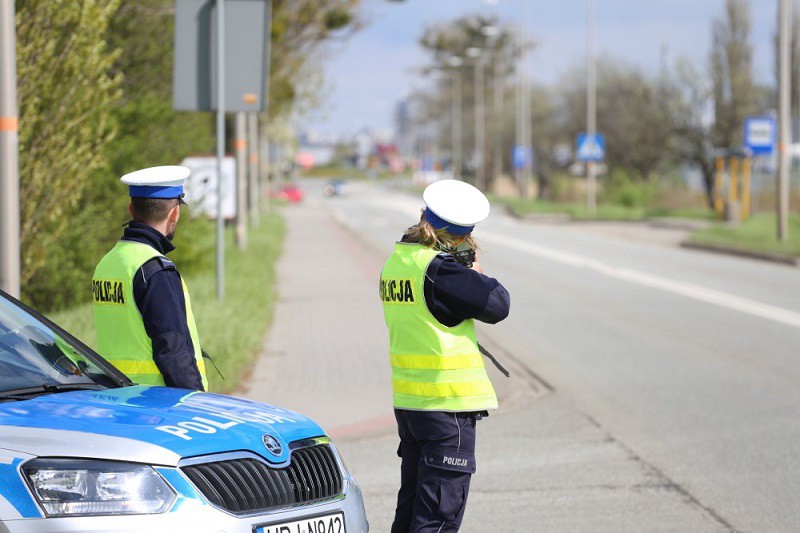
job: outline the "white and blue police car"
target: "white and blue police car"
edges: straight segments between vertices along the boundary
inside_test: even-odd
[[[288,410],[243,399],[166,387],[138,386],[77,339],[30,308],[0,291],[0,532],[135,532],[359,533],[369,531],[360,490],[344,466],[334,444],[314,421]]]

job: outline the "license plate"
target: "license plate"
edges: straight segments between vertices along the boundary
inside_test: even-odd
[[[267,525],[261,525],[254,528],[254,533],[346,533],[344,514],[340,512],[301,519],[293,521]]]

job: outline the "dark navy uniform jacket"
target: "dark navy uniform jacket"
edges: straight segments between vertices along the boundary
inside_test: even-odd
[[[428,266],[424,283],[424,290],[427,306],[434,317],[445,326],[452,327],[467,319],[473,319],[492,324],[499,322],[508,316],[510,308],[510,296],[507,290],[495,279],[475,271],[460,264],[449,253],[434,258]]]
[[[186,318],[186,307],[181,277],[172,261],[157,257],[145,263],[135,274],[132,287],[135,302],[142,317],[146,332],[152,341],[153,357],[156,364],[163,375],[167,386],[178,387],[196,390],[203,390],[202,380],[195,358],[195,353]],[[143,223],[130,222],[124,231],[122,240],[147,244],[162,254],[166,254],[176,249],[171,241],[157,230]]]

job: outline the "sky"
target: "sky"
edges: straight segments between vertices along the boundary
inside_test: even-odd
[[[399,3],[382,0],[364,0],[363,6],[367,26],[342,44],[332,46],[324,63],[326,86],[323,108],[306,119],[304,126],[323,134],[353,134],[365,128],[380,132],[393,130],[393,108],[399,99],[424,83],[416,71],[428,62],[428,56],[418,43],[425,27],[476,13],[492,14],[531,37],[537,45],[529,57],[529,70],[533,84],[553,84],[568,71],[585,66],[587,0],[409,0]],[[679,58],[688,58],[700,72],[706,72],[711,39],[710,31],[712,20],[723,16],[725,0],[594,0],[596,48],[598,55],[613,58],[652,74],[659,71],[664,49],[670,65]],[[751,41],[754,48],[754,74],[758,82],[774,84],[773,37],[775,33],[778,0],[749,0],[752,22]]]

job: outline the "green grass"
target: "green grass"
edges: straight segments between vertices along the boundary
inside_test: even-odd
[[[789,256],[800,257],[800,214],[792,214],[789,219],[788,238],[784,241],[777,241],[777,221],[775,213],[759,213],[737,227],[731,227],[719,222],[710,227],[696,231],[690,236],[689,240],[694,243],[726,247],[744,251],[748,251],[772,253]]]
[[[503,203],[507,205],[516,213],[522,216],[538,214],[542,215],[563,214],[575,220],[626,221],[644,220],[654,217],[664,217],[687,218],[705,220],[713,220],[714,214],[711,210],[703,208],[668,209],[645,207],[631,207],[620,205],[601,203],[597,205],[595,213],[590,215],[584,203],[570,202],[554,202],[542,200],[525,200],[517,198],[501,198],[492,196],[490,200],[494,203]]]
[[[186,279],[203,349],[211,355],[225,378],[224,382],[212,365],[206,362],[210,390],[216,392],[230,392],[235,390],[259,353],[271,320],[274,298],[275,263],[280,252],[284,233],[283,220],[278,214],[262,215],[261,226],[250,230],[247,250],[241,252],[233,244],[233,233],[230,228],[226,233],[225,296],[221,302],[216,299],[216,279],[213,267],[192,273]],[[50,318],[93,348],[96,342],[91,304],[51,314]],[[207,226],[206,239],[213,243],[214,233],[213,222],[204,222]],[[180,259],[176,256],[176,263],[180,270]]]
[[[647,216],[649,217],[680,218],[700,220],[707,220],[711,221],[715,219],[715,214],[711,209],[705,208],[688,208],[676,209],[655,208],[651,209],[648,209]]]
[[[520,215],[543,214],[541,215],[563,214],[577,220],[641,220],[646,218],[646,209],[637,207],[629,207],[606,204],[597,204],[595,213],[590,216],[585,204],[577,203],[559,203],[540,200],[525,200],[517,198],[492,198],[493,201],[505,203],[516,213]]]

